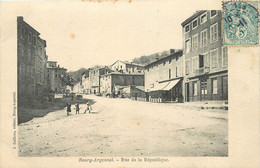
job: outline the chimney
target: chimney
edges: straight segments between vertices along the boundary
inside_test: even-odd
[[[171,54],[175,53],[175,49],[170,49],[170,54]]]

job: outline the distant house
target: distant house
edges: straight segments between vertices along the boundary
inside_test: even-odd
[[[182,84],[183,80],[182,66],[183,62],[182,51],[178,51],[178,52],[171,53],[171,54],[167,56],[157,60],[149,64],[144,67],[145,81],[145,91],[149,93],[148,96],[149,96],[148,100],[151,102],[158,102],[175,101],[182,102],[183,94]]]
[[[111,94],[119,95],[121,94],[120,90],[122,90],[128,86],[144,86],[144,75],[142,74],[124,74],[117,72],[112,72],[100,76],[100,93],[104,95],[113,95]]]
[[[82,92],[82,87],[81,82],[76,83],[73,87],[73,92],[77,94],[81,94]]]
[[[143,66],[138,64],[126,62],[124,61],[117,60],[117,61],[112,64],[111,67],[112,70],[115,71],[122,73],[134,74],[135,72],[135,74],[139,73],[143,73]]]
[[[59,66],[56,61],[47,61],[46,67],[47,69],[47,84],[49,88],[52,92],[59,93],[64,93],[66,89],[66,83],[61,79],[64,78],[65,78],[67,69],[64,68]]]
[[[82,91],[84,94],[90,94],[90,85],[89,74],[89,70],[85,71],[84,73],[82,73],[81,77]]]
[[[111,68],[110,70],[106,65],[105,67],[95,68],[91,69],[90,67],[89,72],[89,93],[91,94],[95,94],[100,93],[100,76],[111,72]]]

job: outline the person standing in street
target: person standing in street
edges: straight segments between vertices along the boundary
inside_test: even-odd
[[[91,101],[87,101],[87,108],[84,113],[86,113],[86,111],[89,111],[90,114],[92,109],[90,102]]]
[[[75,106],[76,108],[76,114],[79,114],[79,103],[76,102]]]
[[[70,103],[67,103],[67,116],[69,116],[69,114],[71,111],[71,107]]]

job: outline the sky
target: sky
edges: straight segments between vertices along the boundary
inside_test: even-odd
[[[47,42],[47,53],[49,61],[57,61],[60,66],[66,68],[70,71],[78,70],[80,67],[88,68],[97,64],[102,65],[110,65],[117,60],[126,60],[130,61],[134,58],[159,52],[173,48],[182,49],[182,30],[181,23],[190,16],[197,10],[206,9],[217,9],[216,5],[210,1],[203,0],[197,1],[180,0],[164,1],[134,1],[130,2],[126,1],[121,2],[112,0],[99,3],[97,2],[25,2],[13,7],[17,16],[23,16],[25,21],[42,34],[39,36]]]

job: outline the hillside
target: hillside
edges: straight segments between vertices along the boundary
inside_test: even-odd
[[[132,63],[143,64],[141,65],[146,65],[154,61],[156,61],[157,58],[160,59],[169,55],[170,55],[171,51],[173,52],[174,50],[175,52],[179,50],[177,49],[172,49],[170,50],[165,50],[161,52],[156,53],[149,55],[146,56],[146,55],[139,57],[133,59],[132,62]]]
[[[155,53],[150,55],[146,55],[139,57],[134,58],[132,61],[124,61],[126,62],[130,62],[143,65],[146,65],[154,61],[158,58],[160,58],[159,59],[164,57],[170,55],[171,51],[178,51],[178,49],[172,49],[170,50],[165,50],[161,52]],[[76,71],[71,71],[67,73],[73,78],[74,82],[74,84],[78,83],[81,79],[81,74],[87,70],[87,68],[80,68],[80,69]],[[93,68],[102,67],[100,66],[102,65],[96,65],[92,67],[90,68]]]
[[[74,84],[78,83],[81,79],[81,74],[87,70],[86,68],[80,68],[80,69],[76,71],[71,71],[67,73],[73,78],[74,82]]]

